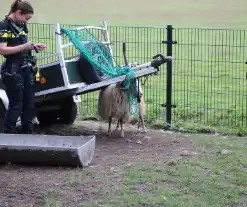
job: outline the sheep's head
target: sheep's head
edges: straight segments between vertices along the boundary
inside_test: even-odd
[[[124,92],[129,90],[126,88],[125,89],[124,82],[119,82],[121,83],[117,83],[116,86],[119,90]]]
[[[121,82],[116,84],[117,88],[119,88],[120,91],[125,92],[129,92],[135,96],[140,97],[138,98],[142,97],[143,93],[141,86],[141,82],[137,79],[134,80],[136,81],[132,81],[130,85],[130,88],[129,89],[124,86],[124,82]]]

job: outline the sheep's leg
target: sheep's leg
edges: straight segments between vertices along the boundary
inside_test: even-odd
[[[121,138],[124,138],[124,132],[123,123],[123,119],[122,118],[118,121],[120,122],[121,132]]]
[[[139,118],[138,127],[138,131],[139,133],[140,125],[140,121],[141,123],[143,128],[143,132],[146,133],[147,131],[145,126],[144,119],[141,113],[139,113]]]
[[[117,124],[115,130],[117,131],[119,127],[120,120],[118,118]]]
[[[143,116],[140,114],[141,124],[142,122],[143,132],[146,133],[147,131],[145,125]]]
[[[111,126],[112,120],[112,116],[109,116],[108,123],[109,123],[107,136],[109,136],[107,137],[111,136]]]
[[[141,114],[139,110],[139,120],[138,120],[138,133],[140,128],[140,119],[141,119]],[[139,109],[140,110],[140,109]]]

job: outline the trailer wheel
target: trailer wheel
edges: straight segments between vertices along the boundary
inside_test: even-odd
[[[39,122],[40,126],[50,126],[57,123],[58,115],[59,114],[57,110],[53,111],[42,111],[38,113],[37,118]]]
[[[2,132],[3,131],[4,119],[6,111],[5,105],[4,105],[2,100],[0,98],[0,131]]]
[[[70,125],[73,124],[76,118],[77,114],[77,104],[73,102],[73,101],[69,99],[70,100],[66,100],[60,101],[64,104],[60,105],[60,110],[46,111],[40,111],[37,116],[37,118],[41,126],[50,126],[56,124],[66,124]]]
[[[73,124],[77,116],[77,104],[73,102],[68,102],[65,104],[64,105],[60,111],[59,109],[59,119],[57,120],[59,124],[66,124],[70,125]]]

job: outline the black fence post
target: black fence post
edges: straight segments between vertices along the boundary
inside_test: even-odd
[[[172,100],[172,61],[168,61],[167,64],[167,87],[166,102],[165,107],[166,105],[166,120],[169,126],[171,125],[172,119],[172,107],[173,109]],[[162,41],[163,44],[167,44],[167,56],[171,56],[172,58],[172,45],[177,43],[177,42],[172,40],[173,36],[173,29],[172,25],[167,25],[167,39],[166,41]]]

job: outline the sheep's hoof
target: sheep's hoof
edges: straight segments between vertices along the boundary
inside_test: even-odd
[[[145,127],[143,130],[142,129],[141,131],[139,127],[137,131],[139,134],[139,132],[142,133],[147,133],[147,131]]]
[[[110,137],[111,136],[111,132],[108,132],[107,135],[107,137]]]
[[[124,133],[121,133],[121,136],[119,137],[124,138]]]

